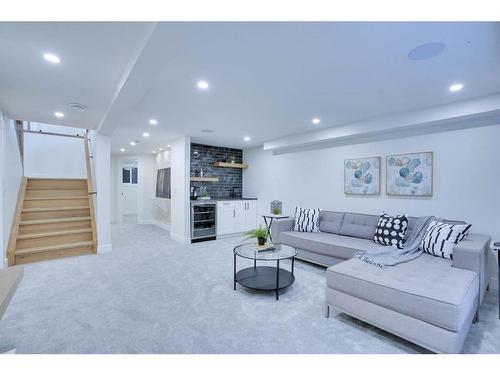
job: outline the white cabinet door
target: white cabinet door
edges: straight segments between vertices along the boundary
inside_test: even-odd
[[[246,205],[244,201],[236,201],[234,202],[235,206],[235,233],[244,232],[248,230],[246,226]]]
[[[236,217],[235,205],[231,202],[218,202],[217,207],[217,235],[231,234],[236,232],[235,223],[235,215]]]
[[[257,227],[257,202],[254,200],[250,200],[245,202],[245,230],[247,231],[253,229]]]

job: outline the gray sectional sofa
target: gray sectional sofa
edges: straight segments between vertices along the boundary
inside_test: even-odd
[[[372,241],[379,216],[353,213],[322,211],[320,216],[319,233],[293,232],[293,219],[274,220],[271,230],[274,242],[288,245],[298,249],[298,258],[328,267],[326,274],[326,307],[327,317],[330,306],[437,353],[459,353],[484,296],[489,278],[487,261],[490,242],[490,236],[471,233],[454,248],[453,261],[424,254],[412,261],[383,269],[363,262],[352,256],[358,251],[380,246]],[[409,217],[408,231],[412,230],[417,218]]]

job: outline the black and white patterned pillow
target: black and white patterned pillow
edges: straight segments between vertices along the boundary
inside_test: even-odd
[[[321,210],[319,209],[307,209],[299,207],[296,207],[295,211],[294,220],[294,231],[303,232],[319,232],[319,218]]]
[[[422,250],[429,254],[448,259],[453,259],[453,251],[455,246],[466,237],[471,227],[471,224],[449,224],[437,221],[431,221],[422,240],[421,245]]]
[[[385,213],[380,216],[373,239],[374,242],[384,245],[392,246],[401,249],[404,247],[404,241],[408,225],[408,219],[406,215],[398,215],[393,217],[388,215]]]

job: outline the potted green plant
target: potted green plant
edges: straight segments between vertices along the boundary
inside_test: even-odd
[[[280,214],[280,210],[279,207],[273,207],[272,212],[274,215],[278,215]]]
[[[246,239],[253,238],[257,238],[258,244],[260,246],[262,246],[266,244],[268,234],[267,229],[266,227],[261,225],[257,228],[249,231],[244,234],[248,236]]]

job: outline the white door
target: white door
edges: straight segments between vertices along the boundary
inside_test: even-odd
[[[235,232],[235,205],[231,202],[218,202],[217,209],[217,235],[231,234]]]
[[[126,215],[130,215],[137,214],[137,185],[131,185],[123,184],[121,189],[122,209],[122,214]]]
[[[137,204],[138,198],[137,196],[138,192],[137,188],[138,178],[138,168],[135,166],[122,166],[121,187],[121,197],[122,215],[137,215]]]

